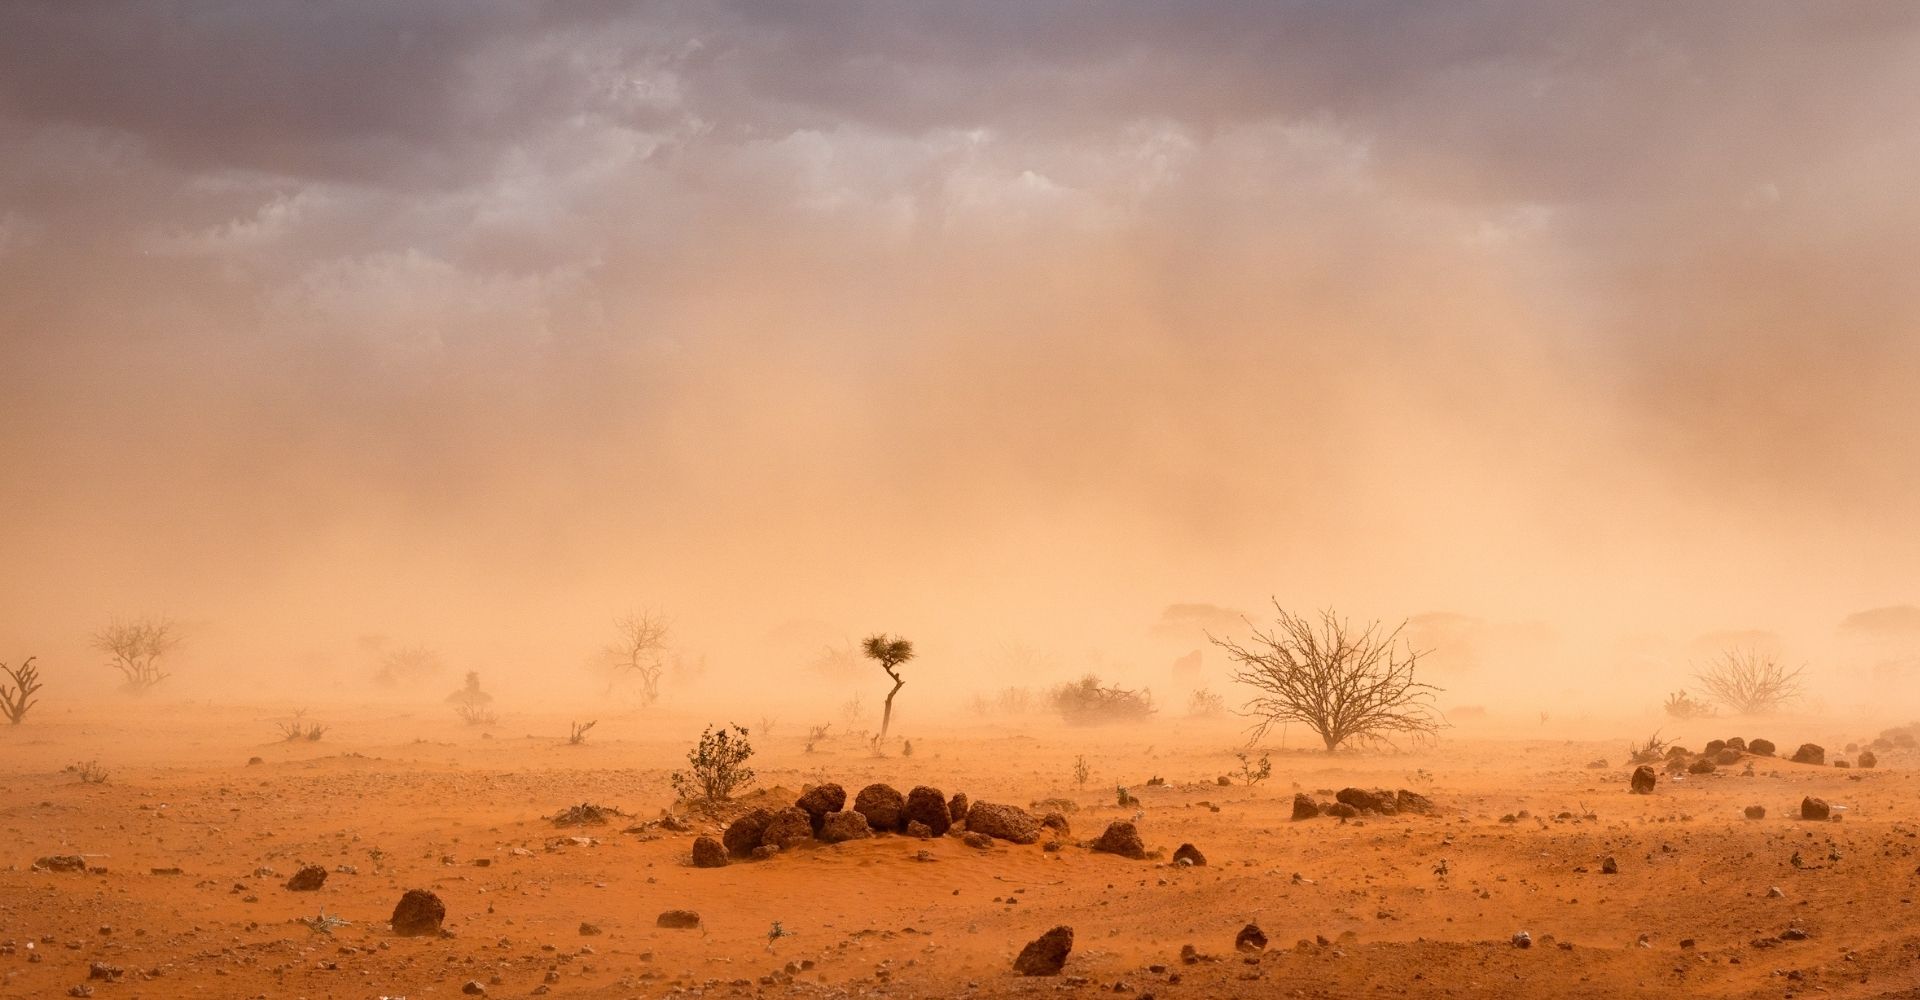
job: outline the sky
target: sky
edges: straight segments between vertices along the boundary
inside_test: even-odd
[[[674,618],[678,648],[727,672],[780,676],[831,637],[903,632],[951,687],[1019,648],[1148,679],[1186,648],[1153,629],[1167,606],[1334,608],[1366,620],[1445,612],[1563,638],[1535,667],[1562,694],[1635,644],[1758,628],[1816,652],[1848,613],[1920,601],[1920,281],[1920,10],[1904,3],[923,3],[67,2],[16,0],[0,12],[0,643],[99,674],[85,634],[110,617],[167,614],[184,623],[201,677],[353,677],[380,642],[425,644],[509,677],[577,670],[625,610],[654,607]]]

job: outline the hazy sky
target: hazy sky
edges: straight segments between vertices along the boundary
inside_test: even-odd
[[[1824,636],[1845,612],[1920,599],[1920,196],[1920,9],[1908,3],[911,3],[11,2],[0,7],[0,632],[7,649],[63,650],[105,615],[168,611],[231,649],[317,650],[368,632],[572,666],[627,606],[669,608],[690,647],[740,651],[781,622],[906,631],[959,653],[1015,641],[1127,655],[1168,602],[1332,604],[1385,618],[1430,611],[1685,635],[1756,626]]]

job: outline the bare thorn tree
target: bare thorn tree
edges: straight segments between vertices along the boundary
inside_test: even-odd
[[[606,656],[617,677],[619,673],[631,673],[641,681],[643,704],[652,705],[658,700],[660,679],[664,670],[670,623],[662,616],[650,611],[640,611],[616,619],[617,640],[606,648]],[[614,685],[610,680],[609,692]]]
[[[1775,656],[1750,648],[1725,650],[1695,677],[1710,699],[1739,714],[1761,714],[1777,710],[1802,694],[1799,679],[1804,667],[1787,670]]]
[[[6,673],[12,684],[0,684],[0,714],[4,714],[11,724],[18,725],[38,699],[33,697],[42,688],[37,668],[34,664],[36,657],[30,657],[18,668],[12,668],[0,662],[0,672]]]
[[[866,656],[878,662],[894,683],[885,700],[882,729],[875,743],[876,748],[883,744],[890,724],[891,710],[895,695],[905,683],[897,671],[899,665],[913,658],[914,650],[910,641],[882,633],[867,637],[862,644]]]
[[[1418,742],[1431,737],[1443,723],[1431,703],[1437,688],[1414,679],[1420,653],[1400,642],[1401,626],[1383,634],[1377,622],[1357,631],[1330,611],[1321,612],[1318,625],[1275,604],[1276,625],[1266,631],[1250,624],[1254,636],[1246,645],[1209,635],[1209,641],[1222,648],[1237,665],[1233,679],[1258,691],[1242,712],[1259,718],[1252,737],[1258,741],[1274,723],[1301,722],[1322,738],[1328,753],[1350,741],[1392,743],[1390,735],[1402,735]]]
[[[171,676],[159,666],[160,659],[179,645],[181,639],[172,620],[165,618],[144,618],[132,621],[115,621],[93,634],[93,647],[111,657],[109,665],[123,674],[123,688],[138,694],[149,690]]]

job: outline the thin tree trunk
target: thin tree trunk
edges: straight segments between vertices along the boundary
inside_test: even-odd
[[[890,691],[885,701],[883,715],[883,723],[879,741],[883,744],[890,725],[891,709],[894,697],[904,684],[904,680],[895,675],[895,685]]]

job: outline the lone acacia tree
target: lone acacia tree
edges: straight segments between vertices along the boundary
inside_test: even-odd
[[[863,649],[866,656],[876,661],[893,681],[893,686],[885,699],[882,728],[876,742],[876,746],[884,742],[890,723],[891,711],[894,697],[904,684],[904,680],[896,670],[901,664],[913,658],[914,652],[911,642],[906,639],[881,633],[867,637],[863,642]]]
[[[1432,706],[1432,695],[1440,689],[1414,679],[1419,653],[1399,641],[1402,626],[1383,633],[1376,622],[1357,630],[1330,611],[1321,612],[1318,625],[1283,609],[1276,600],[1277,624],[1266,630],[1250,625],[1254,637],[1245,644],[1208,635],[1237,665],[1234,679],[1257,690],[1243,711],[1258,718],[1253,738],[1258,741],[1275,722],[1300,721],[1321,737],[1329,753],[1348,741],[1390,742],[1389,734],[1407,735],[1416,741],[1431,737],[1442,723]]]
[[[641,679],[643,704],[652,705],[658,700],[670,625],[665,617],[651,611],[638,611],[616,619],[617,640],[606,648],[606,655],[617,676],[622,672],[631,673]],[[610,681],[609,692],[614,684]]]
[[[159,660],[179,645],[181,639],[172,620],[167,618],[143,618],[131,621],[115,621],[93,634],[93,647],[110,655],[109,665],[123,674],[123,688],[131,692],[144,693],[171,676],[159,667]]]
[[[36,657],[30,657],[17,669],[0,662],[0,673],[6,674],[12,684],[0,683],[0,714],[4,714],[10,723],[16,725],[20,724],[31,707],[38,702],[35,696],[42,686],[39,680],[38,670],[34,663]]]
[[[1750,647],[1724,650],[1696,677],[1709,698],[1742,715],[1762,714],[1775,711],[1801,695],[1800,677],[1805,667],[1787,669],[1775,656]]]

